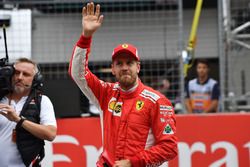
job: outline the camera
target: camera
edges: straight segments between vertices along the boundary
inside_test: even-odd
[[[4,97],[6,95],[12,91],[12,82],[11,84],[12,77],[14,73],[14,67],[12,65],[8,65],[6,62],[8,61],[4,58],[0,59],[0,99]]]
[[[9,26],[8,21],[7,23],[5,18],[4,20],[6,21],[0,21],[0,23],[3,29],[4,43],[5,48],[6,58],[1,58],[0,61],[0,100],[6,95],[10,93],[12,90],[12,77],[14,73],[14,68],[13,66],[8,64],[9,61],[8,56],[7,42],[6,37],[6,25]]]

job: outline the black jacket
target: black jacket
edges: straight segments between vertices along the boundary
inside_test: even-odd
[[[16,137],[17,147],[21,155],[22,159],[24,163],[27,167],[31,164],[32,161],[36,159],[37,163],[38,163],[43,159],[44,155],[44,140],[38,138],[33,135],[17,124],[16,129]],[[20,116],[24,117],[26,119],[35,123],[40,123],[40,107],[42,95],[40,94],[37,95],[36,91],[33,91],[29,96],[24,105],[20,114]]]

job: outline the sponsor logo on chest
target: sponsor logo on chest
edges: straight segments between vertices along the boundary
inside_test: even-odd
[[[122,111],[122,107],[123,103],[122,102],[118,102],[116,98],[114,97],[112,97],[108,104],[108,111],[112,112],[114,116],[121,116]]]

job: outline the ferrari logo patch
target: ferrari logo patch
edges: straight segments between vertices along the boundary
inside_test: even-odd
[[[126,49],[127,47],[128,49],[128,44],[122,44],[122,47]]]
[[[142,109],[144,105],[144,102],[140,100],[139,99],[136,103],[136,108],[138,111]]]

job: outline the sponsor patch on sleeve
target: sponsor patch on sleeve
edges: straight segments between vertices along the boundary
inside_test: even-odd
[[[144,96],[151,98],[155,101],[156,101],[161,97],[157,95],[157,94],[146,89],[144,89],[141,94]]]
[[[167,124],[163,131],[163,134],[174,134],[174,133],[171,126],[169,125],[171,124]]]
[[[160,105],[160,110],[163,111],[173,111],[173,107],[172,106],[164,105]]]

